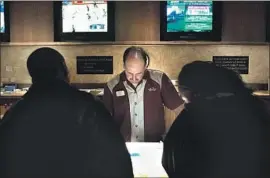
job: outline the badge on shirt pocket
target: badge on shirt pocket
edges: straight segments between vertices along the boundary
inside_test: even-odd
[[[116,96],[119,97],[121,96],[125,96],[125,92],[122,90],[118,91],[116,91]]]

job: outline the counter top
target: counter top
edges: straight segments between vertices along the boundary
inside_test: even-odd
[[[24,91],[19,90],[12,92],[1,92],[0,95],[2,97],[21,97],[28,91]],[[98,89],[80,89],[80,90],[85,92],[90,93],[97,96],[102,95],[103,95],[103,89],[102,89],[96,88]]]
[[[134,177],[168,177],[168,176],[162,165],[163,142],[159,142],[161,143],[155,142],[127,142],[126,145],[129,152],[131,156],[131,158],[133,169]]]
[[[256,91],[252,94],[259,96],[270,96],[270,91],[268,90],[262,90],[260,91]]]
[[[17,91],[15,92],[1,92],[1,97],[19,97],[23,96],[26,92],[27,91]],[[84,92],[90,93],[94,95],[100,96],[103,95],[103,90],[102,88],[98,88],[96,89],[79,89],[82,91],[86,91]],[[252,94],[259,96],[270,96],[270,91],[266,90],[258,90],[260,91],[256,91]]]

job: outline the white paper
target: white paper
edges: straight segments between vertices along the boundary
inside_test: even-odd
[[[130,154],[131,154],[131,158],[133,167],[134,176],[137,177],[168,177],[163,167],[161,162],[162,158],[163,147],[163,143],[157,143],[137,142],[128,142],[126,144]]]

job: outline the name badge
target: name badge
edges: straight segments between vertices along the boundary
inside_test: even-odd
[[[120,91],[116,91],[116,95],[117,97],[124,96],[125,96],[125,92],[122,90]]]

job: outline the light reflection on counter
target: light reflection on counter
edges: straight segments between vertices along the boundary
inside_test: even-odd
[[[168,177],[168,176],[162,165],[163,142],[159,142],[161,143],[155,142],[127,142],[126,145],[129,152],[131,156],[132,164],[133,167],[134,177],[160,177],[158,178],[165,177],[163,178]]]

